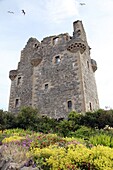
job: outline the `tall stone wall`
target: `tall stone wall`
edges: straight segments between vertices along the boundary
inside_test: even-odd
[[[22,49],[20,61],[18,64],[18,67],[16,71],[16,75],[14,77],[13,74],[14,70],[11,70],[10,73],[9,77],[10,77],[12,81],[11,84],[11,88],[9,104],[9,109],[11,112],[15,112],[15,113],[19,111],[20,107],[25,106],[32,106],[32,82],[33,76],[32,78],[33,72],[33,68],[31,64],[31,59],[34,52],[34,47],[33,45],[38,42],[36,39],[30,38],[27,44],[23,50]]]
[[[73,23],[74,30],[72,38],[68,33],[47,37],[40,42],[34,38],[30,38],[21,53],[21,57],[17,70],[11,70],[9,76],[12,81],[11,84],[11,88],[9,106],[9,111],[17,113],[21,106],[31,106],[39,109],[40,113],[53,117],[58,118],[63,117],[67,117],[68,113],[72,110],[79,112],[84,112],[90,110],[98,109],[99,107],[98,96],[97,92],[95,79],[94,74],[97,68],[96,62],[90,58],[90,48],[88,45],[85,32],[81,21],[77,21]]]

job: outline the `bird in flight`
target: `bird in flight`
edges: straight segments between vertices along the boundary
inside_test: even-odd
[[[80,3],[80,5],[87,5],[84,3]]]
[[[25,12],[22,8],[22,12],[25,16]]]
[[[12,11],[7,11],[8,13],[13,14],[15,13]]]

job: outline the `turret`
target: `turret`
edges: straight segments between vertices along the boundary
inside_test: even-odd
[[[94,73],[97,69],[97,64],[95,60],[93,59],[91,59],[91,63],[93,71]]]
[[[67,49],[68,50],[73,53],[75,53],[79,50],[82,55],[86,49],[86,45],[87,41],[85,32],[81,21],[77,21],[73,23],[73,28],[74,30],[72,39],[69,41]]]
[[[17,74],[17,70],[11,70],[9,73],[9,77],[12,81],[16,78]]]

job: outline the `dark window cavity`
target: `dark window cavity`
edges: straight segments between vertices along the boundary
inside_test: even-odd
[[[89,70],[89,61],[87,61],[87,66]]]
[[[48,84],[45,84],[45,89],[48,89]]]
[[[72,101],[68,101],[68,109],[72,109]]]
[[[59,56],[56,56],[55,59],[55,63],[58,64],[59,64],[61,60]]]
[[[38,49],[39,45],[35,43],[34,46],[34,47]]]
[[[15,102],[15,107],[18,107],[19,105],[19,99],[16,99]]]
[[[58,39],[60,38],[57,37],[53,39],[53,45],[56,45],[58,43]]]
[[[91,102],[89,103],[90,111],[92,111],[92,106]]]
[[[21,77],[18,77],[17,84],[17,85],[21,84]]]

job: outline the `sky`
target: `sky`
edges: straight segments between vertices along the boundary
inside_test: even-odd
[[[113,71],[113,0],[0,0],[0,109],[3,109],[4,111],[8,110],[9,97],[10,93],[10,88],[11,82],[9,78],[9,70],[17,69],[17,65],[20,59],[20,52],[25,46],[29,38],[32,37],[36,38],[40,41],[45,37],[53,35],[57,35],[61,33],[69,33],[72,37],[73,31],[73,22],[77,20],[81,20],[84,26],[86,32],[88,43],[91,48],[91,58],[97,61],[98,68],[95,74],[96,82],[97,86],[100,108],[104,109],[107,107],[113,109],[113,81],[112,77]],[[25,16],[21,11],[23,8],[26,13]],[[81,2],[85,3],[85,5],[80,5]],[[7,12],[9,11],[14,12],[14,14]]]

